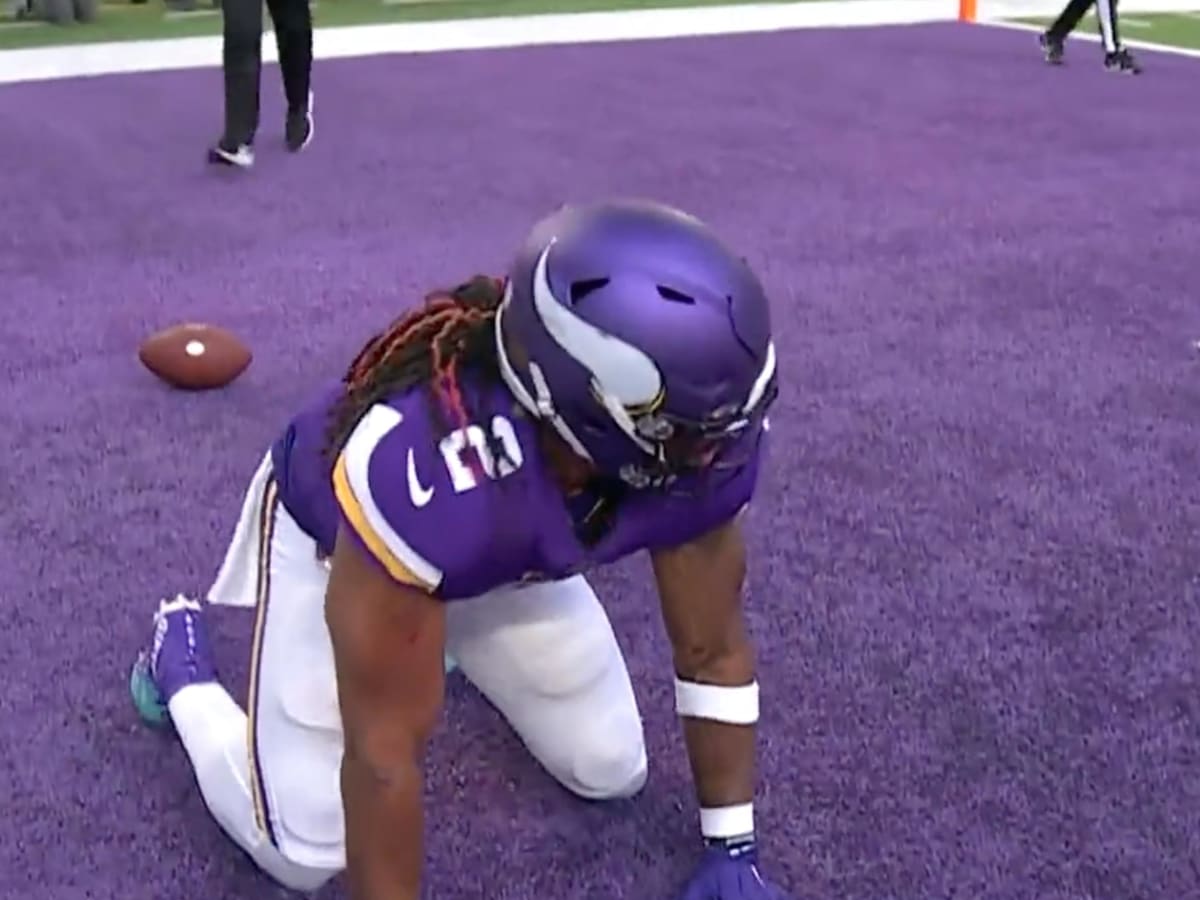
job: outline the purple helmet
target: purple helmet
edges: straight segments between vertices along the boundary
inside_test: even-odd
[[[775,360],[767,298],[754,272],[700,221],[674,209],[650,202],[619,201],[561,209],[535,226],[513,265],[496,325],[500,369],[511,391],[531,415],[550,424],[569,446],[603,473],[638,487],[664,483],[685,472],[715,464],[739,437],[757,434],[775,394]]]

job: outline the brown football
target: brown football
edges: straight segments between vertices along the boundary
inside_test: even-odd
[[[223,387],[235,380],[250,364],[252,355],[248,347],[237,337],[227,330],[212,325],[193,323],[172,326],[153,334],[143,342],[138,352],[139,359],[146,368],[167,383],[177,388],[189,390],[205,390]]]

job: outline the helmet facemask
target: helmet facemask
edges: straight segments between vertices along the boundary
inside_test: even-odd
[[[635,488],[668,487],[681,476],[692,475],[708,470],[735,469],[744,465],[755,452],[760,432],[766,428],[767,414],[778,394],[774,350],[772,345],[762,372],[743,406],[729,405],[716,409],[703,420],[693,420],[654,410],[634,417],[632,421],[640,439],[639,448],[646,452],[646,459],[625,464],[618,473],[621,480]]]

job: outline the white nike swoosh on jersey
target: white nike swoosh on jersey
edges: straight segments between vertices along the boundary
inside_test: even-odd
[[[413,449],[409,448],[407,459],[407,479],[410,497],[413,504],[418,508],[422,508],[430,502],[434,495],[434,488],[430,487],[426,488],[421,483],[416,469]]]

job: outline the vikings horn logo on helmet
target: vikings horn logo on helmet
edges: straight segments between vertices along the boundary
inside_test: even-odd
[[[540,256],[535,269],[532,289],[533,305],[547,332],[559,346],[590,373],[594,393],[623,431],[648,453],[654,450],[642,435],[630,414],[630,410],[650,410],[661,405],[665,389],[661,373],[653,360],[643,351],[597,328],[578,316],[556,299],[548,280],[548,258],[555,243],[552,239]]]

